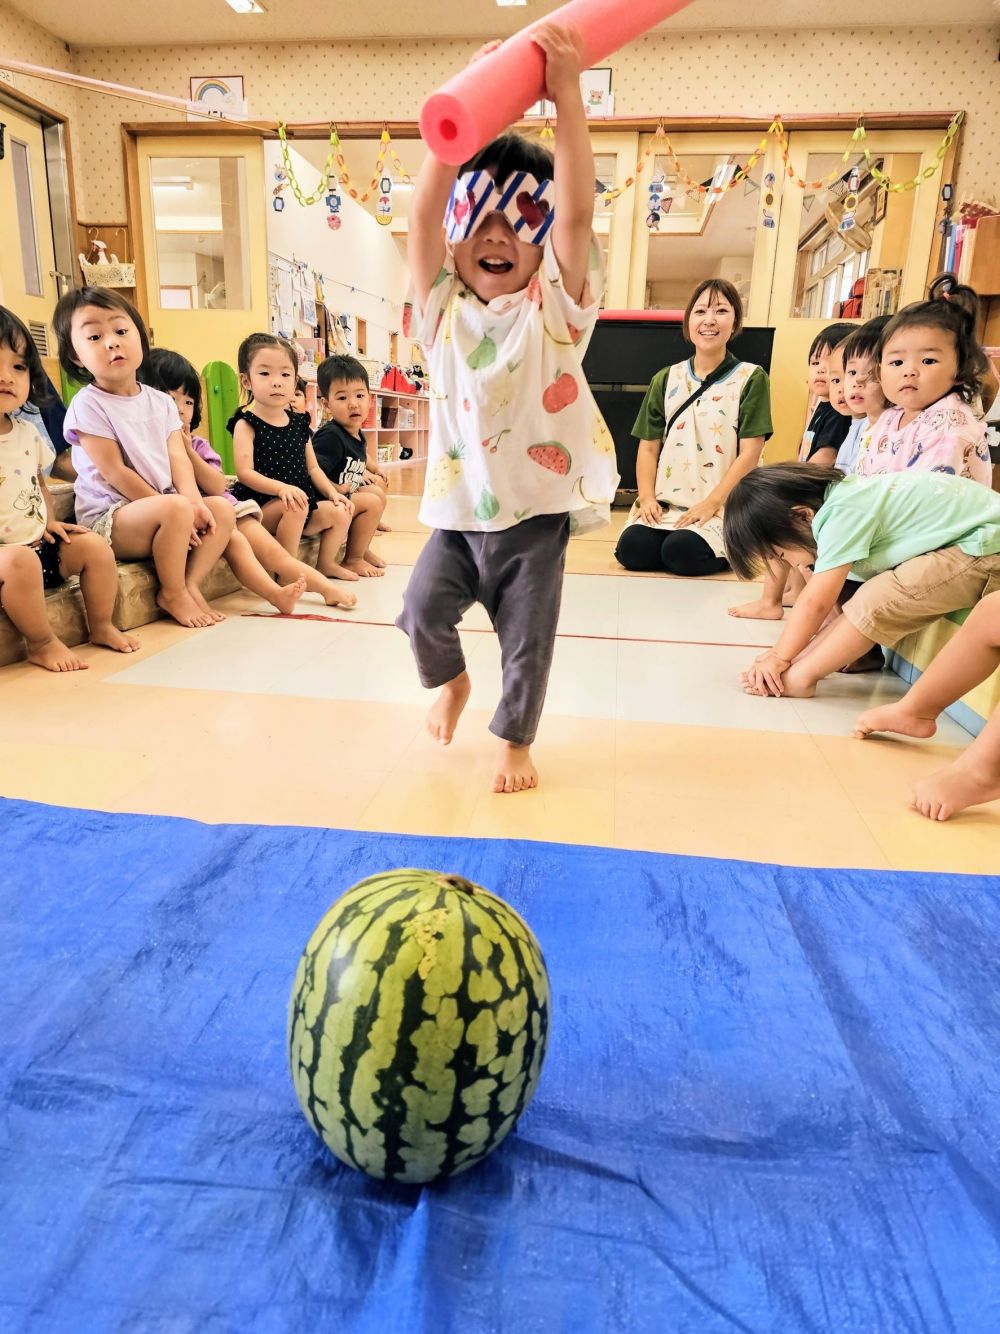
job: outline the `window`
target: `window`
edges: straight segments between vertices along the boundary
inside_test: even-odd
[[[150,180],[161,307],[175,309],[214,309],[245,310],[251,306],[246,234],[247,214],[244,159],[238,157],[206,158],[150,159]]]
[[[28,145],[13,137],[10,143],[25,294],[31,296],[42,296],[43,292],[35,220],[35,213]]]

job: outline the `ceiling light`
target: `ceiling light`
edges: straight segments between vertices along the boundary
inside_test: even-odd
[[[527,0],[496,0],[497,5],[500,7],[524,6],[527,4]]]
[[[240,14],[265,13],[264,6],[256,0],[225,0],[232,10]]]

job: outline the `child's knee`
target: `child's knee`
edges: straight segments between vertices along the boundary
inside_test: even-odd
[[[193,507],[187,498],[179,494],[167,494],[157,498],[158,511],[160,516],[161,522],[178,526],[192,526],[194,519]]]
[[[235,513],[233,505],[221,497],[207,497],[204,502],[215,520],[217,531],[221,534],[231,534],[235,526]]]
[[[113,570],[116,566],[116,560],[112,548],[104,538],[93,532],[82,534],[74,534],[70,543],[63,546],[63,555],[74,553],[81,564],[85,563],[91,569],[106,569]],[[72,550],[67,553],[67,546]]]
[[[0,548],[0,580],[30,576],[33,570],[37,570],[41,580],[41,565],[37,555],[31,548],[17,545],[13,545]]]

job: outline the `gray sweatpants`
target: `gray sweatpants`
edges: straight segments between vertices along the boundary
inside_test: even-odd
[[[465,660],[456,624],[477,600],[484,607],[496,631],[501,647],[503,694],[489,728],[495,735],[516,745],[528,745],[534,740],[546,692],[560,607],[569,522],[566,513],[533,517],[499,532],[435,530],[421,552],[405,592],[403,609],[395,624],[408,635],[423,686],[437,689],[465,671]]]

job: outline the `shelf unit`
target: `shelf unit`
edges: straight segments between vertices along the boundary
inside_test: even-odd
[[[429,399],[426,394],[397,392],[379,388],[373,391],[371,408],[364,424],[364,429],[370,441],[375,443],[379,465],[389,473],[425,466],[427,460],[429,428]],[[401,449],[410,449],[410,458],[400,459]]]

